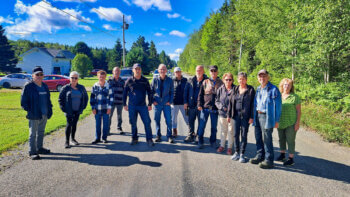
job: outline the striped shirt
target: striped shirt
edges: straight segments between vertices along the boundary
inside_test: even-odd
[[[92,108],[92,110],[97,110],[98,115],[99,114],[102,114],[107,113],[107,109],[111,109],[112,108],[113,100],[113,92],[108,83],[105,83],[105,84],[102,88],[99,83],[100,82],[96,82],[92,88],[90,102],[90,104]]]
[[[115,78],[108,80],[109,85],[113,92],[114,98],[114,105],[123,105],[123,94],[125,83],[125,81],[119,77],[118,80],[115,80]]]

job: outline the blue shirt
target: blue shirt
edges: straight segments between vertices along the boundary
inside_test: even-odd
[[[37,90],[39,93],[40,108],[42,113],[42,115],[47,115],[48,113],[48,107],[47,92],[43,85],[40,86],[36,85]]]
[[[267,105],[266,105],[268,94],[268,90],[267,85],[263,88],[261,88],[261,86],[258,87],[256,93],[256,99],[257,103],[256,110],[259,111],[266,113],[267,109],[266,108]]]
[[[72,101],[72,107],[73,111],[79,111],[80,106],[81,102],[82,94],[79,90],[72,89],[72,95],[71,93]]]

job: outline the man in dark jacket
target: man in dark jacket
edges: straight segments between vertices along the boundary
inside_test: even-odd
[[[29,140],[29,155],[32,160],[36,160],[40,159],[39,154],[49,154],[51,150],[43,148],[43,141],[45,128],[47,120],[51,118],[52,114],[52,104],[50,98],[50,93],[47,85],[42,82],[43,78],[43,69],[40,67],[35,67],[32,72],[32,76],[33,80],[27,83],[24,87],[21,97],[21,105],[24,110],[28,112],[26,118],[29,119],[29,133],[30,131]]]
[[[184,106],[185,110],[188,110],[189,124],[189,131],[188,135],[185,139],[184,141],[187,142],[192,142],[194,141],[196,136],[195,131],[195,127],[194,129],[196,119],[197,119],[199,123],[199,112],[197,108],[197,104],[199,91],[203,81],[208,78],[207,77],[204,73],[204,66],[200,65],[199,64],[196,68],[196,76],[188,80],[188,82],[186,85],[184,95]]]
[[[125,82],[120,76],[121,71],[119,67],[114,67],[113,72],[113,78],[107,81],[112,89],[114,97],[114,98],[109,120],[109,124],[111,125],[113,115],[115,110],[116,108],[118,120],[117,129],[120,135],[124,135],[125,134],[122,129],[122,119],[123,99],[123,94]],[[110,128],[108,133],[109,134],[110,132]]]
[[[210,66],[210,75],[211,75],[210,79],[206,79],[202,84],[198,97],[198,109],[200,112],[200,117],[198,129],[198,148],[202,149],[204,141],[204,133],[207,122],[210,114],[211,124],[211,130],[210,143],[213,148],[217,148],[216,145],[216,138],[218,118],[218,110],[215,104],[216,95],[217,91],[223,84],[222,80],[218,76],[218,67],[215,65]]]

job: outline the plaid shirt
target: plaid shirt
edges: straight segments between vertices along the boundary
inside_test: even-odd
[[[90,100],[90,104],[92,108],[92,110],[97,110],[98,115],[99,114],[102,114],[107,113],[107,109],[111,109],[112,108],[113,100],[113,93],[112,89],[107,82],[105,83],[104,87],[101,87],[99,83],[100,82],[96,82],[92,88],[91,96]]]
[[[108,80],[110,87],[113,91],[114,99],[114,105],[123,105],[123,93],[124,89],[125,81],[119,77],[118,80],[115,80],[115,78]]]

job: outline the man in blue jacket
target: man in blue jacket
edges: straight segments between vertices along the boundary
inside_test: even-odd
[[[52,104],[50,98],[50,93],[48,87],[43,81],[43,69],[38,66],[33,69],[32,74],[33,80],[27,83],[24,87],[21,97],[21,105],[24,110],[28,112],[26,118],[29,119],[29,130],[30,134],[29,137],[29,155],[32,160],[36,160],[40,159],[39,154],[49,154],[51,150],[43,148],[43,143],[44,133],[47,121],[52,115]]]
[[[123,100],[124,110],[129,111],[129,121],[131,125],[132,129],[132,138],[131,145],[134,145],[138,143],[137,116],[139,114],[144,125],[146,136],[148,146],[154,146],[152,138],[151,120],[149,115],[149,111],[152,110],[152,98],[153,100],[152,91],[148,79],[143,76],[142,75],[141,65],[137,63],[133,65],[133,73],[135,74],[126,81],[124,90],[123,95]],[[146,93],[148,98],[148,108],[146,105]],[[129,101],[128,105],[126,104],[127,100],[127,97],[129,97]]]
[[[161,142],[161,130],[160,123],[162,110],[164,115],[166,121],[167,129],[167,134],[168,142],[173,143],[175,143],[174,142],[171,129],[172,129],[171,106],[169,106],[173,103],[174,93],[174,87],[173,82],[171,78],[167,77],[167,69],[165,64],[160,64],[158,68],[159,76],[153,79],[151,87],[153,94],[154,115],[154,119],[156,124],[156,128],[157,136],[155,141],[157,142]]]
[[[257,88],[255,97],[254,106],[254,119],[253,126],[255,126],[255,133],[257,152],[256,156],[250,160],[252,164],[259,164],[259,167],[265,169],[273,168],[273,161],[274,157],[273,142],[272,136],[273,128],[278,128],[281,112],[282,101],[281,100],[281,95],[279,89],[270,82],[269,81],[269,74],[264,68],[258,72],[258,80],[261,85]]]

